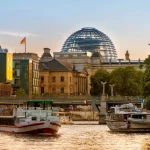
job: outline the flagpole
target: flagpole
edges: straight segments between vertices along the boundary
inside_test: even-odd
[[[26,36],[25,38],[25,54],[26,52]]]

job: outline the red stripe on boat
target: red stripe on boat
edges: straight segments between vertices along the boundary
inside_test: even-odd
[[[32,126],[41,125],[45,123],[43,122],[39,122],[41,123],[35,123],[26,125],[16,126],[14,127],[19,128],[20,128]]]
[[[53,122],[50,122],[50,124],[55,125],[61,127],[61,125],[57,123]]]

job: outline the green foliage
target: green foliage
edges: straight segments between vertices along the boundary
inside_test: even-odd
[[[150,64],[148,65],[147,63],[146,68],[146,69],[143,76],[143,96],[146,97],[150,96]]]
[[[107,71],[103,69],[98,70],[95,74],[91,76],[91,95],[101,95],[103,90],[103,84],[102,86],[101,81],[103,82],[107,82],[105,90],[106,94],[109,94],[110,96],[110,88],[109,84],[115,84],[114,89],[114,93],[115,95],[130,96],[134,96],[141,95],[142,93],[142,80],[143,72],[141,71],[136,70],[134,67],[128,66],[129,67],[122,68],[120,67],[115,69],[110,73]]]
[[[94,75],[92,75],[90,79],[91,79],[91,95],[101,95],[102,93],[103,86],[101,82],[107,82],[105,90],[105,91],[107,95],[109,91],[109,87],[107,86],[109,86],[109,82],[110,74],[109,72],[103,69],[100,69],[96,71]]]
[[[111,83],[115,84],[114,91],[115,94],[118,94],[124,96],[132,96],[141,95],[142,91],[142,74],[143,74],[142,72],[135,69],[134,67],[128,66],[129,67],[121,68],[122,67],[117,68],[111,72],[110,79],[110,83],[113,84]]]
[[[143,64],[147,65],[145,66],[150,65],[150,56],[149,54],[148,58],[145,59]]]
[[[43,93],[42,96],[49,96],[51,94],[47,93]]]
[[[149,54],[148,58],[146,58],[143,64],[144,64],[146,68],[144,73],[143,76],[143,96],[145,97],[149,97],[150,95],[150,56]]]
[[[20,88],[21,89],[18,89],[15,93],[15,95],[20,96],[26,96],[25,90]]]
[[[35,96],[39,96],[39,94],[36,90],[33,94]]]
[[[146,109],[149,110],[150,110],[150,97],[147,97],[146,100]]]

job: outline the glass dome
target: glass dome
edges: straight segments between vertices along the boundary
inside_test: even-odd
[[[62,48],[62,52],[88,52],[86,51],[92,52],[99,51],[101,54],[104,60],[108,60],[113,59],[111,60],[117,59],[117,55],[116,50],[113,43],[112,42],[107,35],[106,35],[100,31],[94,28],[86,27],[87,28],[82,28],[82,29],[75,32],[71,35],[68,38],[65,42]]]

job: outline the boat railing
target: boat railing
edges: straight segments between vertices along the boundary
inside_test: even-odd
[[[17,110],[16,115],[19,116],[28,116],[26,117],[33,116],[39,116],[43,117],[50,116],[58,116],[57,111],[55,110],[50,109],[44,110],[38,109],[34,110],[36,109],[27,109],[17,108]]]

